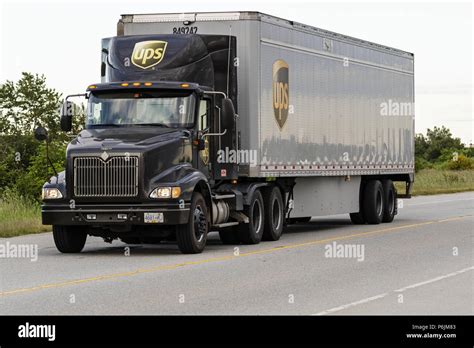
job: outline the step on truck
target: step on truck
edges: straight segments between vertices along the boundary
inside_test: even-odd
[[[62,130],[70,133],[77,98],[85,98],[87,104],[84,129],[67,145],[66,170],[52,177],[43,187],[42,222],[52,226],[55,243],[60,252],[73,253],[82,251],[88,235],[101,237],[107,242],[117,239],[130,244],[175,241],[183,254],[203,252],[209,231],[217,231],[223,244],[256,244],[263,240],[277,241],[288,224],[309,221],[311,217],[347,213],[354,224],[390,223],[397,213],[397,198],[409,198],[414,178],[414,57],[412,53],[257,12],[225,12],[221,13],[144,14],[123,14],[117,24],[117,36],[102,39],[100,83],[89,85],[85,93],[65,98],[60,120]],[[47,137],[45,128],[36,129],[37,139],[43,140]],[[393,182],[402,182],[403,192],[397,193]]]

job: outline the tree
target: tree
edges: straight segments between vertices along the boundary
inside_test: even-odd
[[[443,149],[453,149],[462,150],[464,147],[460,139],[461,138],[454,138],[451,133],[449,129],[443,126],[440,128],[435,126],[432,130],[427,128],[427,135],[426,139],[427,147],[425,151],[425,158],[429,161],[435,161],[439,158],[442,153]]]
[[[35,140],[33,134],[34,129],[40,125],[48,129],[51,156],[58,171],[63,170],[65,157],[64,152],[70,137],[60,130],[59,113],[61,102],[61,94],[55,90],[47,87],[45,76],[23,72],[21,77],[17,82],[7,81],[0,86],[0,192],[7,188],[17,190],[19,194],[29,198],[39,198],[40,194],[41,182],[48,180],[52,173],[51,168],[48,168],[45,156],[45,143],[41,143]],[[80,113],[73,121],[73,131],[77,132],[83,123],[84,119],[83,107],[78,109]]]

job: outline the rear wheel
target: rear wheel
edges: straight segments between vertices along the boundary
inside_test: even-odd
[[[383,198],[384,210],[383,215],[382,222],[392,222],[395,216],[396,210],[396,190],[391,180],[382,180],[383,195],[384,199]]]
[[[308,223],[311,219],[313,217],[300,217],[296,218],[290,218],[290,223],[294,224],[297,223]]]
[[[176,237],[178,246],[181,252],[187,254],[201,253],[204,249],[206,244],[209,227],[209,219],[207,206],[203,197],[198,191],[193,194],[190,210],[188,224],[178,225],[176,231]]]
[[[261,240],[263,235],[264,227],[264,204],[262,196],[258,189],[253,192],[249,205],[244,207],[244,213],[248,216],[249,220],[249,224],[239,224],[239,230],[240,240],[245,244],[258,244]]]
[[[140,238],[136,237],[123,237],[119,239],[126,244],[141,244],[141,242]]]
[[[284,217],[284,212],[283,201],[281,193],[278,187],[270,187],[264,191],[263,197],[264,207],[264,223],[263,240],[270,241],[274,241],[279,240],[281,236],[283,231]]]
[[[53,236],[55,244],[58,250],[62,253],[77,253],[81,252],[85,244],[87,237],[87,233],[78,226],[63,226],[53,225]]]
[[[383,190],[381,182],[377,180],[372,180],[367,182],[364,188],[363,203],[363,213],[364,219],[367,223],[372,224],[378,224],[382,222],[384,212],[383,195]]]
[[[219,235],[222,243],[226,245],[236,245],[240,244],[241,240],[240,242],[239,230],[233,227],[230,227],[223,231],[219,231]]]
[[[358,213],[350,213],[350,218],[353,224],[365,224],[365,220],[362,213],[360,212],[356,212]]]

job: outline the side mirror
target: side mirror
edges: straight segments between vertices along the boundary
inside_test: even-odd
[[[62,106],[61,108],[60,127],[62,131],[67,132],[71,131],[72,127],[72,118],[74,107],[74,103],[67,101],[65,101]]]
[[[221,125],[223,129],[227,129],[227,132],[230,133],[234,129],[235,123],[235,111],[232,100],[228,98],[226,98],[222,100],[222,112]]]
[[[204,138],[201,138],[197,140],[197,147],[198,151],[206,150],[205,149],[206,147],[205,140]]]
[[[47,131],[44,127],[40,126],[34,130],[34,136],[36,140],[40,141],[44,141],[48,139],[48,135]]]

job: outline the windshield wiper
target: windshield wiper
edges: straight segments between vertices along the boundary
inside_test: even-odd
[[[122,127],[125,125],[118,124],[114,124],[110,123],[112,124],[90,124],[89,127]]]
[[[170,126],[163,123],[138,123],[140,124],[136,124],[136,126],[153,126],[160,127],[171,128]]]

